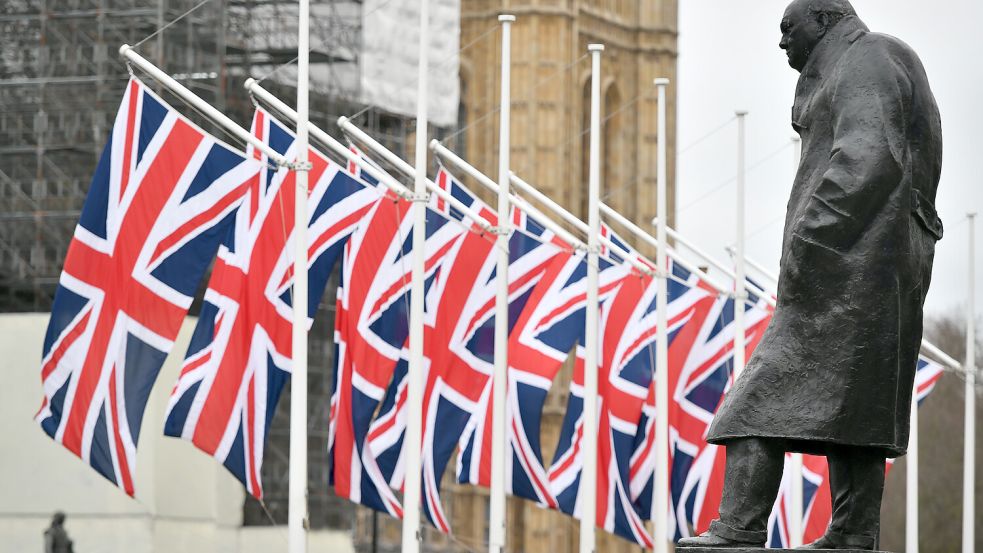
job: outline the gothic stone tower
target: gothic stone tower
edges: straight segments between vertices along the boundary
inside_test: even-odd
[[[493,179],[497,179],[498,115],[501,44],[497,16],[505,12],[516,15],[512,40],[511,169],[581,218],[586,219],[590,65],[586,48],[589,43],[603,43],[602,70],[602,156],[601,193],[604,200],[646,230],[656,212],[657,101],[653,78],[669,77],[668,135],[669,221],[674,221],[675,95],[677,51],[677,0],[461,0],[461,101],[457,133],[444,143]],[[424,524],[424,551],[435,552],[486,551],[488,534],[488,489],[455,484],[453,459],[444,476],[442,497],[454,536],[445,536]],[[578,522],[570,517],[517,498],[508,499],[508,552],[537,553],[576,553],[578,546]],[[369,510],[360,508],[356,515],[355,541],[358,551],[367,551],[392,552],[399,550],[400,522],[380,515],[373,526]],[[557,377],[546,402],[541,431],[544,457],[548,467],[558,441],[572,370],[569,362]],[[615,553],[640,552],[640,547],[599,530],[597,550]],[[472,190],[481,192],[481,187],[470,182]]]
[[[511,167],[517,174],[585,220],[587,208],[587,162],[590,95],[590,64],[586,48],[589,43],[602,43],[602,152],[601,194],[605,201],[646,230],[656,213],[657,102],[653,78],[668,77],[671,83],[668,93],[668,209],[671,225],[674,219],[675,97],[677,50],[677,0],[461,0],[461,45],[476,44],[461,56],[461,127],[471,125],[455,146],[479,169],[497,179],[498,113],[493,113],[499,102],[500,33],[485,41],[478,37],[496,25],[499,13],[515,14],[512,43]],[[578,545],[577,523],[572,518],[540,508],[528,501],[511,499],[508,514],[508,551],[535,553],[575,553]],[[453,530],[462,540],[481,550],[487,538],[487,491],[457,486],[453,500]],[[571,372],[568,366],[559,375],[547,401],[542,427],[543,453],[547,464],[552,459],[563,417]],[[599,530],[597,551],[623,552],[640,550],[628,542]]]

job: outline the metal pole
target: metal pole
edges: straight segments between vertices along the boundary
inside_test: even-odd
[[[406,469],[404,483],[404,514],[402,530],[402,553],[417,553],[420,547],[421,449],[422,433],[423,381],[425,376],[423,350],[424,284],[424,257],[426,210],[427,115],[428,85],[428,46],[429,0],[422,0],[420,4],[420,19],[415,166],[415,196],[413,210],[412,255],[412,268],[409,341],[410,359],[408,370],[407,401],[407,422],[405,434],[405,453]]]
[[[499,15],[502,26],[502,42],[499,145],[498,210],[496,286],[497,284],[495,311],[492,434],[490,509],[489,518],[489,553],[499,553],[504,550],[506,542],[506,492],[505,477],[506,435],[506,401],[508,358],[508,284],[509,254],[508,249],[510,137],[510,48],[511,26],[515,19],[513,15]]]
[[[382,183],[395,194],[406,199],[411,199],[413,193],[385,172],[380,170],[374,165],[326,133],[318,127],[308,122],[307,126],[312,137],[338,156],[348,162],[356,164],[363,171]],[[292,123],[296,124],[298,117],[298,113],[281,100],[263,88],[253,78],[247,78],[243,85],[255,98],[271,107]]]
[[[737,253],[735,261],[735,291],[734,314],[735,335],[734,336],[733,372],[735,380],[744,369],[745,361],[745,332],[744,313],[746,296],[744,251],[745,247],[745,215],[746,157],[746,119],[747,111],[740,110],[736,112],[738,125],[737,189],[736,208],[737,212],[736,221],[736,247]]]
[[[975,385],[976,377],[975,354],[975,221],[976,213],[968,213],[969,237],[969,271],[966,355],[965,363],[966,373],[964,439],[963,512],[962,553],[973,553],[975,544],[975,493]]]
[[[586,250],[586,244],[567,231],[520,196],[516,196],[510,192],[510,202],[538,223],[555,234],[561,240],[574,249]],[[493,193],[498,195],[499,185],[489,177],[485,175],[436,140],[432,140],[430,144],[431,150],[446,162],[470,176],[477,182]],[[510,182],[515,183],[517,177],[513,174]]]
[[[309,45],[309,0],[300,0],[298,28],[297,153],[294,227],[294,282],[292,300],[293,315],[292,336],[292,362],[290,417],[288,507],[288,540],[290,553],[304,553],[306,549],[307,493],[307,459],[308,455],[307,430],[307,338],[308,294],[307,213],[309,133],[308,129]]]
[[[656,263],[658,272],[656,298],[657,315],[656,358],[656,435],[655,500],[653,506],[655,535],[654,546],[655,553],[668,553],[669,542],[667,512],[669,501],[669,388],[667,324],[668,264],[666,228],[667,215],[666,92],[669,80],[665,78],[658,78],[654,80],[658,92],[657,133],[657,216],[659,220],[657,227],[657,246]]]
[[[667,248],[667,255],[676,264],[682,268],[696,275],[704,282],[723,295],[731,295],[730,285],[725,285],[718,282],[695,264],[691,263],[672,248]],[[602,214],[610,218],[623,227],[638,239],[652,247],[658,248],[658,240],[644,231],[637,225],[602,202],[600,208]],[[667,235],[669,229],[667,226]]]
[[[789,466],[790,470],[789,497],[786,505],[788,518],[789,545],[793,548],[803,545],[803,458],[801,453],[792,453]],[[793,147],[793,175],[797,175],[801,152],[801,138],[797,135],[792,135]]]
[[[905,553],[918,553],[919,547],[919,524],[918,507],[919,499],[918,476],[918,415],[917,390],[913,390],[911,402],[910,430],[906,463],[906,497],[905,532]]]
[[[129,45],[124,44],[120,47],[119,54],[128,62],[137,67],[180,98],[213,122],[240,140],[253,146],[264,153],[268,158],[278,165],[290,165],[285,157],[274,150],[270,146],[236,123],[213,106],[203,100],[170,76],[134,51]]]
[[[363,131],[351,123],[345,116],[338,118],[338,123],[344,132],[348,133],[369,150],[379,155],[396,169],[411,178],[416,179],[417,170]],[[447,191],[443,190],[424,175],[423,176],[427,191],[445,201],[456,210],[461,212],[486,232],[493,232],[495,227],[478,213],[463,203]]]
[[[599,243],[600,133],[600,104],[601,54],[604,48],[603,44],[590,44],[588,48],[592,59],[588,192],[587,302],[586,307],[583,424],[583,465],[579,491],[581,502],[580,553],[593,553],[595,546],[597,458],[598,367],[599,349]]]

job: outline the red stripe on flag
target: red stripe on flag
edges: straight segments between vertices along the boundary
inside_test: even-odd
[[[120,430],[120,423],[118,415],[116,381],[116,366],[114,365],[109,376],[110,388],[108,402],[111,408],[111,422],[113,429],[113,436],[117,455],[117,459],[123,486],[125,492],[132,497],[134,494],[134,488],[127,460],[127,454],[123,445]]]
[[[121,201],[125,194],[129,181],[131,166],[134,132],[137,115],[137,103],[139,99],[140,88],[136,80],[131,80],[129,103],[128,103],[126,131],[123,153],[123,161],[121,171],[120,189],[118,201]]]

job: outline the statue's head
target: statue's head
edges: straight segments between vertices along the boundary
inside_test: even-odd
[[[53,514],[52,522],[54,526],[62,526],[66,518],[64,512],[58,511]]]
[[[780,25],[782,36],[779,47],[785,50],[791,67],[801,72],[815,48],[825,35],[839,23],[844,17],[857,14],[848,0],[794,0],[786,9]]]

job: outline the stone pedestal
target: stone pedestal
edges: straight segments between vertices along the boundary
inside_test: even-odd
[[[749,548],[742,547],[732,548],[683,547],[678,547],[674,550],[678,553],[794,553],[794,551],[801,551],[803,550],[781,549]],[[869,550],[849,549],[850,550],[839,549],[835,550],[827,549],[809,550],[815,553],[888,553],[886,552],[873,552]]]

